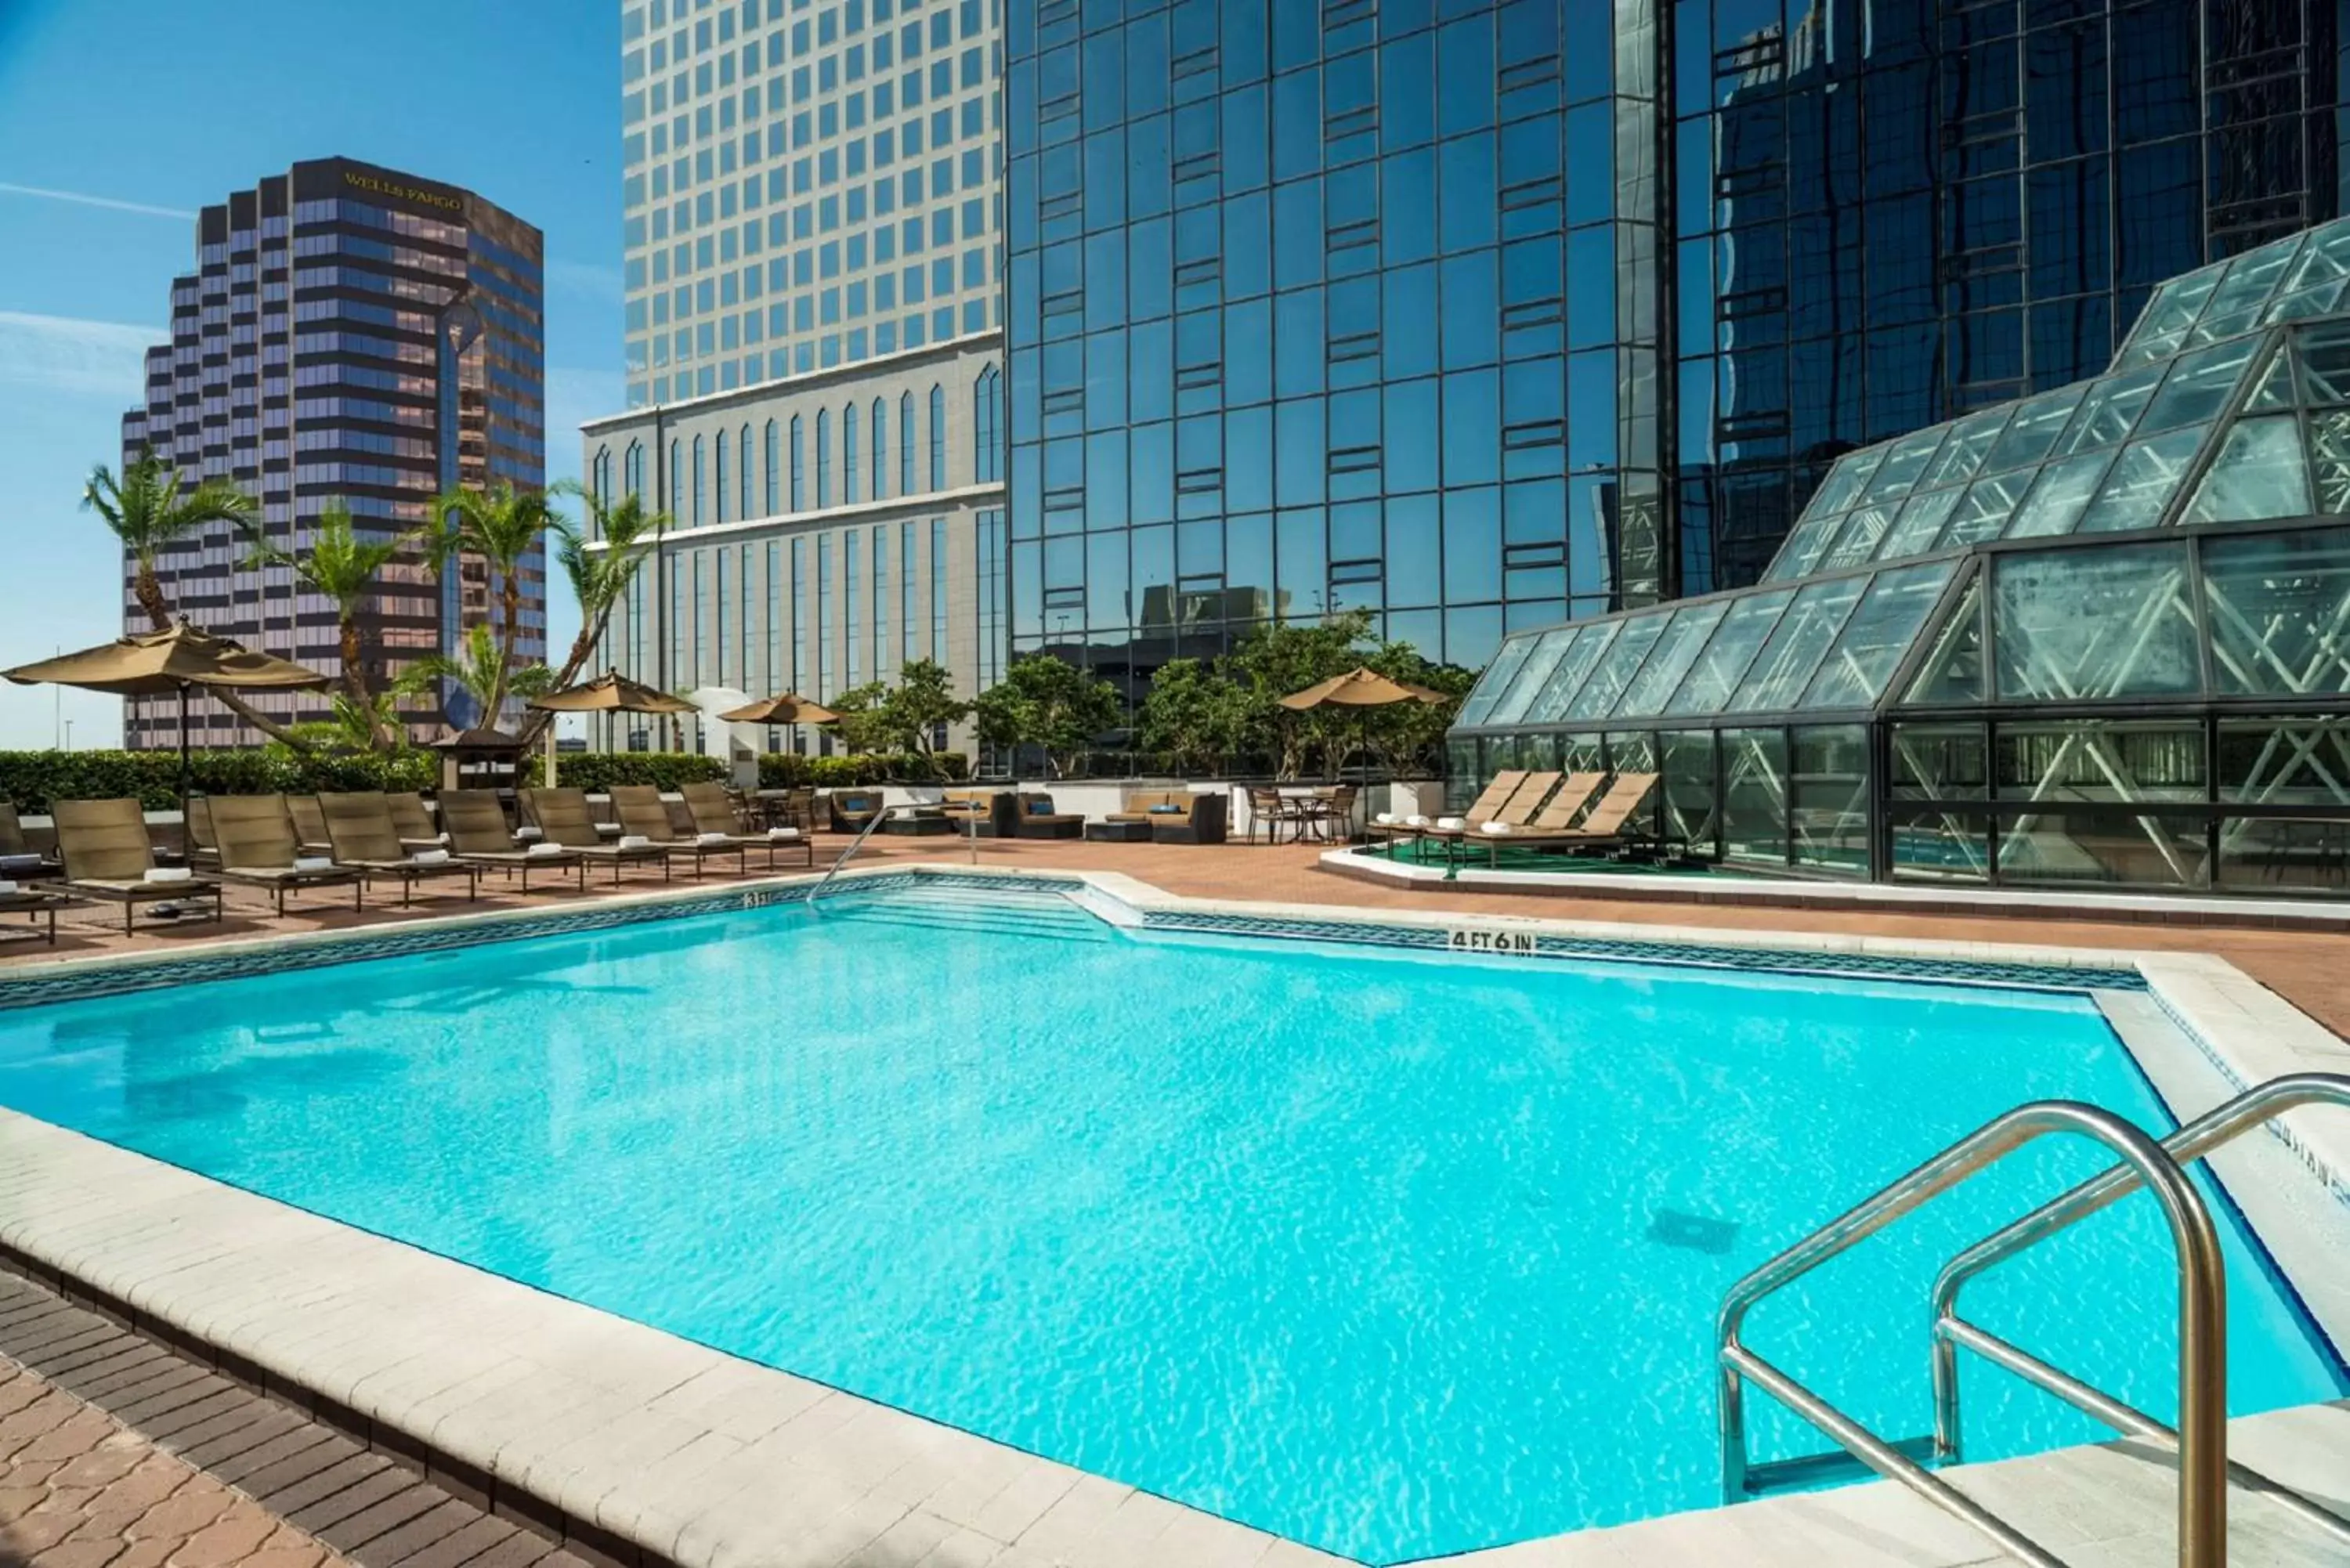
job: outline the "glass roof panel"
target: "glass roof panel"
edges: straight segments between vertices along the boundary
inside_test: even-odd
[[[2256,412],[2293,407],[2297,400],[2293,372],[2293,354],[2287,351],[2273,353],[2259,375],[2259,379],[2244,406],[2247,410]]]
[[[2338,218],[2312,229],[2295,259],[2278,286],[2280,296],[2314,287],[2327,282],[2350,277],[2350,219]]]
[[[1877,504],[1898,501],[1906,495],[1935,455],[1948,431],[1948,425],[1929,427],[1893,441],[1886,449],[1886,456],[1862,493],[1863,504]]]
[[[2085,384],[2074,384],[2025,400],[2017,405],[2008,425],[1982,464],[1983,473],[1997,473],[2043,459],[2064,430],[2087,388]]]
[[[2309,416],[2309,436],[2315,486],[2315,512],[2326,515],[2350,514],[2350,410],[2316,410]]]
[[[1938,599],[1955,565],[1947,561],[1884,571],[1877,575],[1845,625],[1826,659],[1802,696],[1800,706],[1807,710],[1872,707]]]
[[[1812,499],[1806,512],[1832,513],[1846,510],[1858,499],[1862,490],[1885,458],[1886,448],[1879,446],[1856,451],[1841,457]]]
[[[2265,245],[2242,253],[2230,262],[2226,275],[2211,294],[2198,322],[2185,341],[2190,346],[2211,341],[2257,325],[2259,313],[2281,280],[2291,269],[2306,235]]]
[[[1534,694],[1538,692],[1559,659],[1575,640],[1579,628],[1570,626],[1541,633],[1531,643],[1528,652],[1522,657],[1510,680],[1479,720],[1470,720],[1465,713],[1460,722],[1506,722],[1523,719]]]
[[[1611,713],[1616,716],[1632,716],[1657,713],[1676,690],[1733,601],[1725,599],[1681,607]]]
[[[2313,324],[2296,330],[2292,337],[2301,363],[2303,396],[2314,406],[2350,402],[2350,320]]]
[[[2350,532],[2337,526],[2301,532],[2211,539],[2204,547],[2205,597],[2210,618],[2212,662],[2216,689],[2222,693],[2305,696],[2350,691],[2350,644],[2342,634],[2350,618]]]
[[[1672,611],[1665,610],[1627,617],[1605,657],[1596,663],[1589,677],[1562,716],[1570,720],[1603,716],[1615,705],[1671,618]]]
[[[2116,360],[2116,368],[2145,362],[2172,353],[2194,323],[2227,267],[2223,262],[2180,276],[2158,287]]]
[[[1936,633],[1932,649],[1901,701],[1915,704],[1980,703],[1985,697],[1981,607],[1983,576],[1980,573],[1966,587],[1959,601]]]
[[[2139,436],[2150,435],[2188,424],[2204,422],[2216,416],[2240,380],[2259,342],[2247,337],[2203,349],[2172,360],[2169,373],[2136,429]]]
[[[1564,655],[1525,711],[1526,722],[1540,723],[1554,722],[1563,716],[1591,670],[1617,635],[1622,624],[1618,619],[1585,624],[1574,646]]]
[[[1731,607],[1663,711],[1672,714],[1704,714],[1717,711],[1739,682],[1757,651],[1794,595],[1794,590],[1776,590],[1748,595],[1730,601]]]
[[[2192,618],[2189,544],[2178,541],[2002,556],[1993,560],[1992,637],[1996,697],[2002,701],[2077,701],[2193,692],[2199,689],[2199,641]]]
[[[1807,575],[1841,530],[1846,514],[1807,511],[1790,533],[1762,579],[1766,582],[1783,581]]]
[[[2180,521],[2189,524],[2303,516],[2310,513],[2308,476],[2296,415],[2283,414],[2241,419],[2231,426]]]
[[[1977,480],[1965,493],[1936,546],[1944,549],[1969,545],[1999,536],[2038,470],[2027,469]]]
[[[1499,701],[1537,643],[1537,634],[1528,633],[1507,638],[1465,701],[1455,722],[1463,727],[1480,723]],[[1563,634],[1552,632],[1540,635],[1555,638]]]
[[[1866,586],[1867,578],[1856,576],[1814,583],[1801,589],[1768,639],[1726,707],[1726,711],[1774,711],[1793,707]]]
[[[2331,314],[2339,308],[2349,280],[2336,278],[2322,281],[2294,292],[2281,294],[2270,303],[2263,314],[2263,322],[2302,319]]]
[[[1865,563],[1875,554],[1880,541],[1893,525],[1896,504],[1863,506],[1847,514],[1846,524],[1833,545],[1812,569],[1815,571],[1829,571],[1847,568]]]
[[[2137,441],[2121,453],[2095,499],[2079,519],[2074,532],[2093,533],[2157,526],[2208,433],[2208,426],[2199,424]]]
[[[1918,480],[1916,488],[1922,492],[1961,483],[1974,475],[2013,411],[2012,405],[2002,405],[1964,417],[1951,425],[1950,435]]]
[[[2058,457],[2115,445],[2126,437],[2169,367],[2158,364],[2092,381],[2074,418],[2053,453]]]
[[[1883,562],[1924,553],[1932,547],[1964,494],[1961,490],[1952,488],[1914,494],[1905,504],[1893,528],[1887,534],[1876,558]]]
[[[2070,532],[2086,504],[2095,493],[2114,456],[2112,451],[2100,449],[2044,466],[2029,495],[2012,518],[2003,536],[2012,538],[2055,535]]]

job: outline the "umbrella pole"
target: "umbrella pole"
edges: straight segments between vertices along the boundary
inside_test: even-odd
[[[180,797],[183,857],[192,849],[192,839],[188,819],[192,783],[192,766],[189,732],[189,682],[182,680],[178,685],[180,754]]]

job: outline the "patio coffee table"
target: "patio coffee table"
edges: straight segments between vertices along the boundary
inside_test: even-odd
[[[1147,843],[1152,840],[1152,825],[1147,822],[1115,822],[1103,821],[1086,823],[1083,836],[1091,842]]]

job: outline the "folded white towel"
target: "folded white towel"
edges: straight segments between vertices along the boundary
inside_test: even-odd
[[[624,834],[618,838],[617,846],[620,848],[635,848],[650,846],[650,841],[647,836]]]
[[[19,891],[19,886],[16,881],[0,879],[0,898],[14,896]]]
[[[534,843],[525,846],[523,852],[526,857],[557,858],[567,853],[561,846],[545,843]]]
[[[1502,836],[1513,832],[1513,825],[1503,821],[1488,821],[1482,825],[1482,830],[1486,835]]]
[[[447,863],[452,857],[446,849],[426,849],[414,852],[410,857],[411,863],[418,865],[436,865]]]
[[[329,857],[306,857],[298,856],[292,861],[293,868],[298,872],[318,872],[331,870],[335,863]]]
[[[145,872],[143,881],[150,883],[179,883],[192,880],[192,873],[190,868],[183,867],[151,867]]]
[[[1373,819],[1375,823],[1381,825],[1392,825],[1397,819],[1395,814],[1388,812],[1381,812],[1375,815]]]
[[[1448,831],[1459,831],[1464,829],[1467,825],[1464,818],[1454,816],[1440,816],[1435,825],[1439,829]]]
[[[778,826],[768,829],[766,836],[770,841],[781,841],[796,840],[800,836],[800,830],[795,827],[785,826]]]
[[[515,836],[517,840],[525,841],[536,840],[544,837],[543,829],[533,826],[524,826],[515,829]]]
[[[0,872],[28,871],[39,868],[43,862],[39,856],[31,854],[16,855],[0,855]]]
[[[698,844],[705,846],[722,845],[727,842],[729,836],[722,832],[705,832],[697,833],[696,839]]]
[[[1425,814],[1412,814],[1406,817],[1406,825],[1417,827],[1425,827],[1430,825],[1430,820]]]
[[[450,845],[452,841],[450,836],[444,832],[437,835],[435,841],[443,846]]]

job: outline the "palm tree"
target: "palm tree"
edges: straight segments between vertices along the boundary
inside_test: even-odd
[[[554,517],[545,493],[517,491],[511,483],[502,481],[494,490],[453,489],[435,499],[432,514],[444,520],[429,539],[437,568],[445,572],[451,560],[471,555],[485,562],[499,594],[501,614],[496,634],[501,657],[494,672],[503,678],[510,670],[520,629],[522,564],[543,537]],[[481,723],[494,727],[505,698],[515,691],[504,681],[489,689]]]
[[[369,749],[390,750],[397,743],[390,729],[376,726],[379,707],[367,679],[358,615],[382,569],[414,545],[414,530],[379,539],[360,535],[347,504],[337,498],[321,510],[307,556],[296,557],[271,544],[253,523],[244,524],[254,563],[284,566],[310,588],[336,603],[342,675],[352,721],[363,724],[369,733]]]
[[[134,596],[154,630],[169,630],[173,620],[156,573],[157,556],[165,546],[211,524],[225,522],[245,528],[259,515],[257,503],[226,479],[207,479],[182,492],[179,472],[143,449],[118,478],[104,463],[94,465],[80,504],[99,514],[135,560]],[[286,730],[231,692],[209,687],[205,689],[232,712],[272,739],[300,745]]]
[[[393,693],[403,698],[432,694],[438,683],[446,680],[473,697],[485,715],[494,713],[495,704],[508,695],[531,698],[555,690],[554,674],[543,662],[511,670],[498,638],[486,623],[478,623],[465,632],[455,656],[434,655],[411,662],[393,683]]]
[[[595,550],[577,528],[558,516],[551,524],[557,536],[556,557],[581,608],[580,627],[564,666],[553,678],[556,689],[568,687],[580,678],[607,631],[612,613],[640,570],[647,556],[634,546],[644,537],[668,526],[667,516],[649,512],[639,496],[630,493],[609,505],[568,480],[554,487],[553,493],[580,496],[594,521],[605,546]],[[552,713],[533,712],[520,729],[520,738],[526,746],[536,740],[553,720]]]

